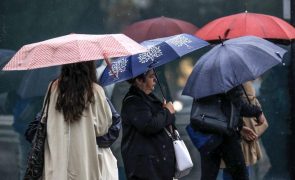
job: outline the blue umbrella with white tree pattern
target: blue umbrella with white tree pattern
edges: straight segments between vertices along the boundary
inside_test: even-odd
[[[99,80],[99,85],[106,86],[115,83],[121,82],[135,77],[151,69],[158,67],[192,52],[210,44],[195,36],[183,33],[185,34],[182,34],[161,38],[144,41],[140,44],[148,48],[147,52],[125,57],[118,58],[112,61],[110,65],[105,68]]]

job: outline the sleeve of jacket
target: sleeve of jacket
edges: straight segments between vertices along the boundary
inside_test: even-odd
[[[243,91],[241,87],[239,85],[228,92],[228,94],[232,102],[235,106],[240,108],[240,115],[246,117],[254,117],[258,118],[262,113],[262,108],[256,105],[251,104],[244,99],[246,98],[243,98]]]
[[[96,133],[96,136],[101,136],[107,133],[110,126],[111,126],[112,122],[112,115],[110,107],[106,99],[106,97],[103,88],[97,85],[96,85],[94,93],[95,99],[94,105],[92,106],[92,110],[93,114],[92,117],[94,121],[94,125]]]
[[[125,101],[124,107],[122,110],[122,118],[125,123],[128,123],[133,126],[140,132],[144,134],[152,134],[157,133],[162,130],[168,125],[173,124],[175,120],[175,115],[171,114],[169,110],[165,108],[161,108],[156,114],[152,114],[150,107],[139,98],[137,97],[132,97],[134,98],[130,98],[126,103]]]
[[[120,131],[121,127],[121,117],[119,113],[116,110],[109,99],[107,97],[107,101],[111,109],[112,113],[112,123],[109,129],[108,130],[107,134],[100,136],[96,138],[97,142],[97,145],[102,148],[107,148],[111,146],[116,140],[119,136]]]

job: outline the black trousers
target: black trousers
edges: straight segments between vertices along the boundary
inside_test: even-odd
[[[235,135],[230,137],[228,136],[224,136],[222,142],[218,145],[212,149],[208,148],[201,148],[199,149],[201,157],[201,180],[216,180],[220,166],[221,159],[223,159],[229,172],[232,176],[234,180],[248,180],[249,176],[248,172],[246,168],[244,157],[242,151],[240,141],[240,137],[239,139],[238,135]]]

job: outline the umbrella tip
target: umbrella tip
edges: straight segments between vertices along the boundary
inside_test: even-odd
[[[222,36],[219,36],[219,40],[220,40],[222,45],[224,45],[223,41],[221,37]]]

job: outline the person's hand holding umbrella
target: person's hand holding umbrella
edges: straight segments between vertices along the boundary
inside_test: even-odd
[[[171,101],[168,102],[168,104],[164,98],[163,103],[163,107],[168,109],[169,110],[171,114],[175,114],[175,110]]]

